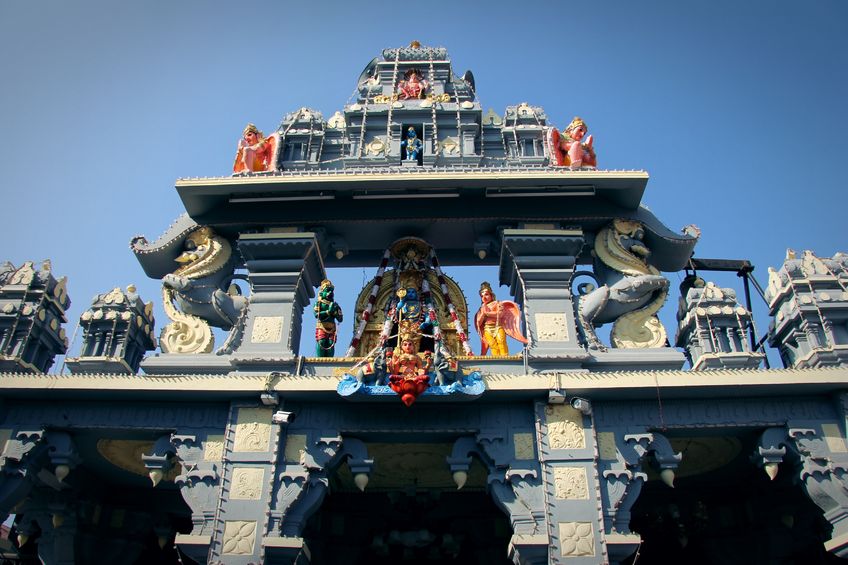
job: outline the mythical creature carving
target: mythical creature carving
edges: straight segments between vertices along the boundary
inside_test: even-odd
[[[226,293],[223,288],[231,282],[235,261],[230,244],[227,240],[217,235],[208,227],[200,227],[189,234],[185,240],[183,253],[175,259],[182,264],[176,271],[163,277],[163,303],[165,311],[172,322],[165,327],[160,337],[160,345],[164,353],[209,353],[215,343],[209,325],[230,330],[248,301],[235,290]]]
[[[593,329],[609,322],[614,322],[611,337],[612,347],[625,348],[639,348],[662,347],[666,342],[666,332],[656,315],[667,298],[669,282],[657,269],[647,262],[650,252],[643,242],[644,230],[640,221],[617,219],[597,234],[595,241],[595,277],[604,285],[598,288],[591,288],[587,285],[580,285],[581,297],[578,308],[578,318],[590,348],[603,349]]]

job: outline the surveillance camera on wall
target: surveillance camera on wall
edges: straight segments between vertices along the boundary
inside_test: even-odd
[[[277,410],[272,416],[272,423],[281,425],[293,423],[297,415],[293,412],[289,412],[281,410]]]
[[[591,415],[592,411],[591,403],[587,399],[576,397],[571,398],[571,406],[575,409],[579,411],[585,416]]]

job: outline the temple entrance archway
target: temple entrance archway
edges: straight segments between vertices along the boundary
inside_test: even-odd
[[[307,522],[303,535],[315,564],[413,564],[418,563],[509,564],[508,546],[512,531],[507,515],[497,507],[486,489],[487,469],[477,460],[471,465],[465,487],[459,491],[444,460],[452,450],[452,442],[424,442],[420,443],[368,443],[368,452],[376,463],[365,492],[359,492],[347,465],[340,465],[330,476],[330,489],[320,508]]]
[[[753,464],[750,457],[756,443],[757,433],[748,431],[729,435],[675,437],[666,433],[674,451],[684,454],[672,488],[663,483],[658,474],[644,466],[649,477],[632,509],[630,528],[641,535],[642,543],[637,553],[623,563],[637,565],[650,565],[678,563],[726,565],[760,563],[796,564],[841,563],[845,561],[825,551],[824,542],[829,539],[832,527],[798,482],[798,473],[792,461],[781,463],[774,481],[761,468]]]

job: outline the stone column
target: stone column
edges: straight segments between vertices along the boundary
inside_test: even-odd
[[[295,233],[278,233],[244,234],[239,238],[238,246],[247,267],[252,290],[242,341],[233,355],[236,364],[240,365],[248,362],[259,363],[293,361],[299,349],[303,311],[314,294],[314,290],[326,276],[315,234],[310,232]]]
[[[584,242],[582,231],[578,229],[507,229],[502,232],[502,248],[499,277],[501,284],[508,284],[517,302],[522,308],[527,328],[531,364],[555,363],[562,369],[562,362],[572,361],[576,364],[589,357],[578,341],[572,298],[570,287],[576,261]]]

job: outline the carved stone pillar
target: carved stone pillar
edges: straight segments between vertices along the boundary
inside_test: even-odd
[[[495,502],[509,517],[513,532],[509,545],[509,556],[516,565],[540,565],[548,563],[550,539],[545,508],[545,492],[539,464],[536,455],[534,429],[529,427],[503,428],[482,430],[476,437],[463,437],[456,441],[451,454],[446,461],[459,488],[464,485],[471,462],[471,455],[475,453],[489,470],[489,491]]]
[[[599,519],[598,502],[599,477],[595,463],[595,445],[592,418],[566,403],[549,404],[536,403],[536,416],[541,425],[540,452],[547,502],[548,524],[550,540],[551,562],[558,562],[574,558],[586,559],[585,562],[602,563],[608,560],[606,545],[603,543],[604,527]]]
[[[274,479],[274,464],[276,460],[281,426],[272,423],[273,407],[233,403],[224,439],[224,451],[221,474],[221,498],[215,517],[213,536],[209,560],[213,562],[220,561],[233,565],[243,565],[260,562],[264,551],[262,541],[269,526],[268,511]]]
[[[572,298],[570,287],[576,261],[584,242],[582,231],[578,229],[507,229],[502,232],[503,249],[500,261],[500,283],[509,285],[517,303],[522,306],[527,329],[531,361],[538,363],[558,363],[560,368],[563,361],[579,361],[588,357],[578,341]]]
[[[315,234],[310,232],[297,233],[278,233],[244,234],[239,238],[238,246],[247,267],[252,290],[243,336],[233,356],[238,364],[274,360],[279,368],[279,362],[293,361],[299,348],[303,310],[314,295],[314,289],[326,275]]]
[[[183,472],[175,478],[175,482],[180,489],[183,498],[191,509],[192,531],[188,534],[176,534],[175,542],[183,552],[199,563],[203,563],[207,560],[214,533],[215,524],[214,520],[220,491],[220,477],[218,471],[222,462],[223,438],[219,441],[207,434],[203,437],[176,434],[171,437],[171,442],[181,463]]]
[[[831,538],[823,544],[827,550],[842,558],[848,557],[848,447],[838,425],[818,422],[793,422],[786,428],[770,428],[762,434],[753,458],[773,479],[777,472],[777,466],[788,454],[786,448],[791,449],[793,460],[797,460],[797,470],[800,481],[811,500],[823,510],[824,516],[833,526]]]

